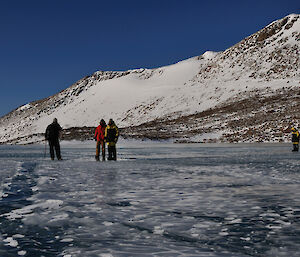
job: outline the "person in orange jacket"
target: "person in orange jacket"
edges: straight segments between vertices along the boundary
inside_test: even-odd
[[[95,158],[98,162],[99,161],[100,147],[101,144],[102,152],[102,161],[105,161],[105,139],[104,141],[105,134],[106,124],[104,120],[102,119],[101,118],[100,125],[96,128],[94,138],[97,141],[96,146],[96,153]]]

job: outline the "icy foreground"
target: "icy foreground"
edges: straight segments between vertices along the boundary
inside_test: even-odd
[[[299,154],[292,153],[289,145],[224,145],[124,144],[119,145],[119,162],[97,162],[93,160],[94,144],[75,145],[69,144],[63,146],[62,153],[65,160],[52,162],[45,158],[43,146],[1,146],[0,151],[1,166],[0,171],[0,256],[174,256],[296,256],[300,254],[300,195]]]

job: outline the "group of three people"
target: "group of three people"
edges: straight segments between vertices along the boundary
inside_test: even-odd
[[[98,162],[101,159],[99,158],[100,152],[100,145],[102,152],[102,160],[105,161],[105,142],[108,146],[108,160],[117,160],[116,146],[117,140],[118,142],[119,132],[118,128],[112,119],[110,119],[108,125],[106,125],[105,121],[101,118],[100,125],[96,128],[94,137],[97,142],[96,145],[96,153],[95,158]],[[54,150],[55,148],[56,155],[58,160],[62,160],[61,155],[59,141],[60,134],[62,130],[61,126],[58,123],[55,117],[53,121],[47,128],[45,134],[45,139],[49,141],[50,155],[51,159],[54,160]],[[291,130],[292,134],[293,151],[298,153],[299,149],[299,140],[300,138],[298,130],[293,127]]]
[[[102,160],[105,161],[105,142],[108,146],[108,160],[117,160],[116,145],[119,135],[119,131],[117,127],[112,119],[110,119],[107,126],[105,122],[102,118],[100,124],[95,130],[94,139],[97,141],[96,146],[96,152],[95,159],[99,162],[100,149],[100,145],[102,150]],[[54,148],[55,150],[56,156],[58,160],[62,160],[59,141],[60,136],[62,129],[58,122],[56,118],[54,118],[53,122],[47,126],[45,134],[45,139],[49,141],[50,155],[51,159],[54,160]]]

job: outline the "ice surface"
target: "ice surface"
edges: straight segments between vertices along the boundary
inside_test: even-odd
[[[81,144],[77,142],[61,144],[64,161],[52,161],[44,157],[43,146],[0,146],[0,180],[0,256],[175,256],[299,256],[300,221],[299,154],[291,153],[291,145],[282,144],[250,145],[222,145],[151,143],[141,143],[121,141],[118,147],[118,162],[94,162],[94,141]]]

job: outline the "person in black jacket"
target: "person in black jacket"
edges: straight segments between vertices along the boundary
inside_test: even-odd
[[[118,127],[117,127],[112,119],[110,119],[108,125],[107,125],[105,130],[105,134],[104,138],[108,146],[108,160],[117,160],[116,144],[118,140],[119,134],[119,132]]]
[[[299,134],[298,130],[293,127],[291,130],[292,132],[292,138],[293,150],[291,151],[295,152],[298,152],[299,150]]]
[[[53,161],[54,159],[54,149],[55,147],[56,156],[58,160],[62,160],[61,155],[60,148],[59,139],[62,129],[58,122],[56,118],[54,118],[53,122],[49,125],[47,127],[45,134],[45,139],[48,140],[50,149],[50,156]]]

